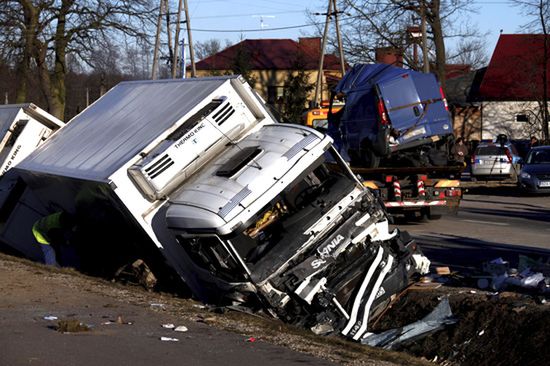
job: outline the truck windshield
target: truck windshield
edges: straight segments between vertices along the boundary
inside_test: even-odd
[[[271,266],[276,266],[279,260],[284,261],[296,251],[308,238],[310,234],[304,231],[316,222],[338,202],[354,189],[356,182],[353,178],[328,168],[323,159],[293,182],[290,184],[256,215],[251,223],[235,236],[226,238],[231,244],[245,263],[252,269],[257,264],[264,261]]]
[[[249,273],[256,282],[266,277],[295,254],[298,249],[309,239],[311,233],[304,233],[310,227],[347,195],[351,193],[359,184],[350,174],[341,172],[346,170],[341,167],[332,170],[322,157],[276,196],[246,224],[227,236],[207,236],[188,239],[178,236],[177,238],[195,263],[215,276],[230,282],[239,282],[244,280]],[[341,160],[333,156],[335,160],[344,164]],[[333,149],[326,153],[332,153]]]

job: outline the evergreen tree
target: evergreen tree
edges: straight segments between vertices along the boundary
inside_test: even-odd
[[[313,90],[314,86],[308,82],[308,75],[305,71],[305,64],[303,55],[299,53],[294,63],[293,70],[290,70],[287,77],[283,94],[283,117],[288,121],[292,123],[300,123],[301,117],[306,105],[308,98],[308,94]]]

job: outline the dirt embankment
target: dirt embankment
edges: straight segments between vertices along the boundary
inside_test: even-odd
[[[138,286],[123,285],[83,275],[72,270],[52,268],[24,260],[0,254],[0,349],[10,348],[10,353],[0,352],[0,365],[20,365],[32,363],[38,365],[91,365],[132,364],[136,365],[157,364],[173,364],[175,357],[180,363],[205,365],[218,364],[221,359],[225,365],[261,363],[267,366],[275,364],[312,364],[325,365],[332,363],[346,365],[428,365],[429,363],[407,354],[362,346],[337,337],[316,336],[311,331],[289,326],[279,321],[232,311],[221,313],[209,311],[196,301],[178,297],[168,293],[149,292]],[[65,320],[75,319],[94,326],[82,336],[76,337],[62,334],[53,329],[56,321],[47,321],[42,317],[54,314]],[[180,342],[168,343],[158,340],[161,335],[173,337],[175,333],[166,333],[161,326],[162,322],[187,325],[189,331],[179,336]],[[122,363],[114,363],[111,355],[107,363],[101,363],[101,359],[111,353],[115,350]],[[70,363],[70,355],[63,352],[76,352],[77,363]],[[123,324],[130,319],[131,325],[117,324],[117,314],[122,314]],[[202,353],[197,360],[191,359],[191,353]],[[207,358],[217,351],[217,356],[209,363]],[[244,342],[250,337],[254,337],[255,343]],[[146,356],[156,361],[148,363]],[[248,360],[237,364],[240,358]],[[46,359],[48,354],[55,359]],[[27,357],[21,361],[22,353]],[[56,357],[64,357],[61,362]]]
[[[442,287],[436,290],[424,291],[411,291],[397,301],[385,314],[371,331],[376,331],[400,327],[423,318],[438,304],[443,297],[448,297],[453,314],[457,322],[432,335],[401,346],[395,349],[414,355],[448,365],[474,365],[478,366],[491,365],[546,365],[550,359],[550,348],[547,343],[550,338],[550,306],[533,296],[511,292],[494,294],[466,288]]]
[[[99,308],[105,307],[105,301],[114,306],[130,305],[144,312],[144,317],[162,315],[190,324],[198,324],[245,337],[252,336],[259,340],[326,361],[347,365],[420,365],[437,364],[462,366],[467,365],[543,365],[550,359],[550,349],[546,343],[550,335],[550,307],[534,297],[511,292],[494,295],[469,288],[443,286],[436,289],[409,290],[402,294],[371,327],[370,332],[377,332],[406,325],[419,320],[432,311],[443,297],[448,297],[451,309],[457,322],[429,336],[398,346],[397,352],[365,346],[345,340],[338,336],[316,336],[309,331],[286,325],[279,321],[231,311],[222,314],[207,310],[195,301],[164,293],[146,291],[140,287],[124,285],[86,276],[71,270],[56,269],[0,254],[0,301],[1,319],[9,319],[17,312],[29,307],[31,301],[33,309],[63,306],[69,314],[81,311],[92,314],[93,303],[97,303]],[[45,332],[39,342],[47,342],[51,339]],[[152,307],[153,303],[162,303],[163,307]],[[136,337],[137,327],[130,334]]]

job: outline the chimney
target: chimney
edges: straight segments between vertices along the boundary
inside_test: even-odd
[[[393,47],[380,47],[375,50],[375,54],[376,62],[379,63],[391,64],[391,65],[399,67],[403,67],[403,57],[400,51]]]
[[[302,49],[307,52],[311,52],[314,56],[319,56],[321,51],[321,38],[319,37],[302,37],[304,38],[299,38],[299,44]]]

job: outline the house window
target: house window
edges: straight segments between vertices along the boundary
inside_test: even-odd
[[[284,90],[284,86],[268,86],[268,98],[267,102],[270,104],[277,104],[278,101],[281,102],[283,97]]]
[[[529,115],[525,114],[517,114],[516,117],[516,122],[529,122]]]

